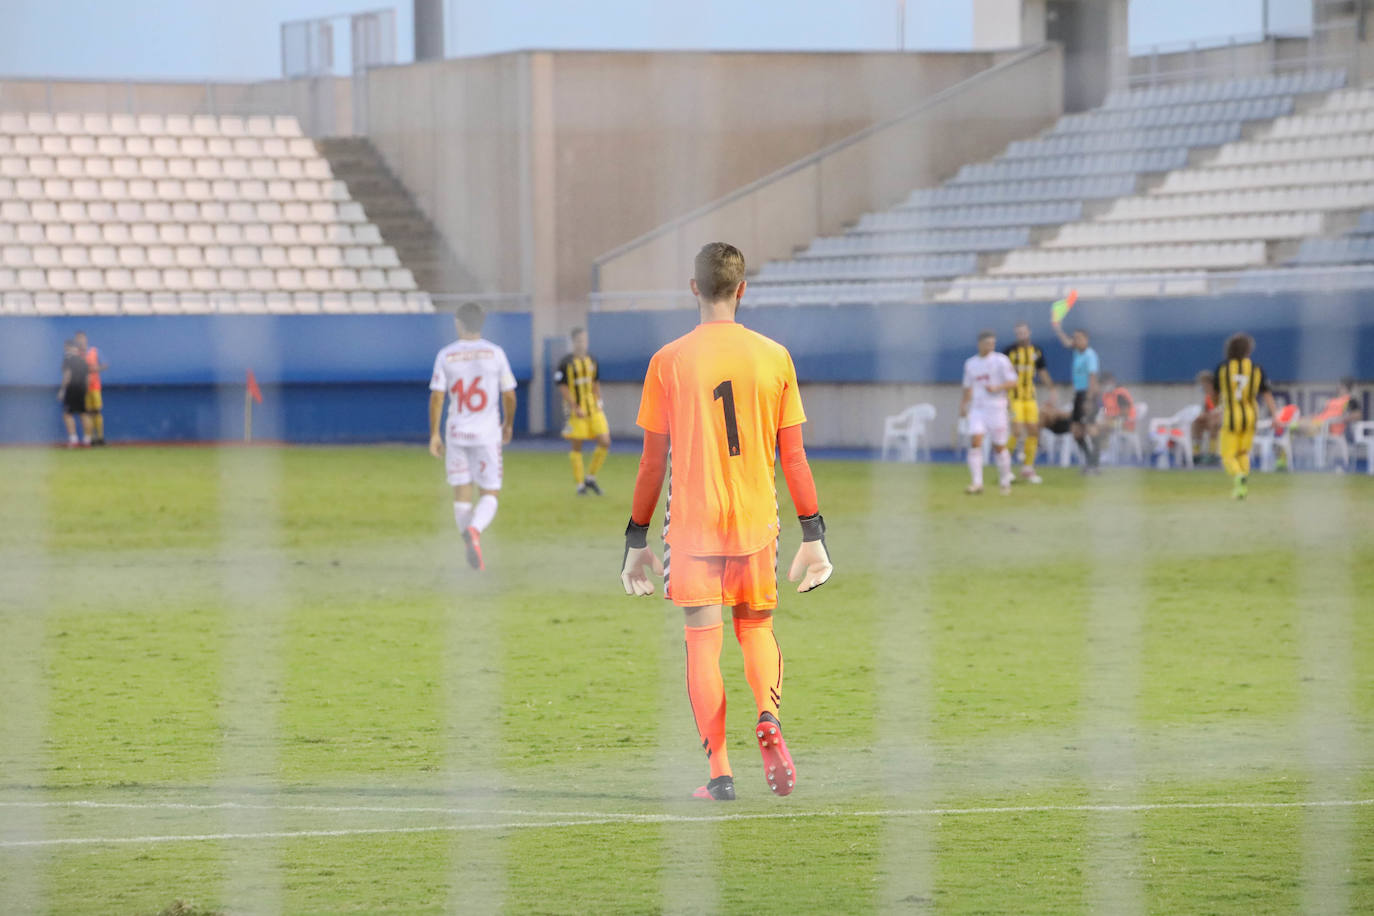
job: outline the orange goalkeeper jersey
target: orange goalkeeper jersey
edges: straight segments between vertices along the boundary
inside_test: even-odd
[[[646,375],[637,423],[647,431],[669,435],[671,464],[664,537],[670,547],[697,556],[745,556],[763,549],[779,536],[774,470],[778,430],[806,422],[789,351],[780,344],[731,320],[705,323],[659,350],[652,358]]]

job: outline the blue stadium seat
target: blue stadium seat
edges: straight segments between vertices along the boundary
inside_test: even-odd
[[[1059,201],[1055,202],[1008,205],[937,207],[917,209],[897,209],[863,215],[854,229],[858,232],[881,232],[901,230],[1051,225],[1080,219],[1084,210],[1080,201]]]

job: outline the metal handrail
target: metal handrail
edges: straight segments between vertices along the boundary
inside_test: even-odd
[[[1353,21],[1339,20],[1312,26],[1311,32],[1286,34],[1271,31],[1266,34],[1246,33],[1142,46],[1116,47],[1113,54],[1126,65],[1117,69],[1116,88],[1138,88],[1201,79],[1218,79],[1243,75],[1273,74],[1324,67],[1354,67],[1358,62],[1358,41],[1345,51],[1327,51],[1325,45],[1334,37],[1344,33],[1355,34],[1358,25]],[[1252,61],[1243,74],[1239,66],[1239,53],[1261,46],[1270,46],[1272,52],[1281,41],[1307,41],[1306,53],[1301,56],[1281,58],[1275,53],[1269,53],[1262,67],[1256,70]],[[1228,60],[1199,66],[1159,69],[1160,58],[1230,51]],[[1152,64],[1148,73],[1131,74],[1131,61],[1149,58]]]
[[[926,305],[944,302],[979,301],[979,294],[1003,300],[1013,287],[1035,288],[1038,294],[1033,298],[1062,296],[1070,290],[1085,286],[1105,287],[1105,297],[1120,295],[1119,288],[1130,286],[1129,296],[1165,295],[1169,286],[1184,283],[1202,283],[1205,295],[1221,294],[1232,290],[1245,281],[1288,280],[1312,281],[1299,287],[1297,291],[1347,288],[1345,281],[1360,280],[1362,287],[1374,288],[1374,264],[1313,267],[1279,267],[1233,271],[1201,271],[1044,277],[1023,276],[1002,278],[983,278],[954,282],[910,281],[910,296],[881,298],[884,305]],[[631,307],[640,303],[687,300],[691,297],[675,290],[642,290],[590,294],[591,309],[598,310],[606,303],[629,303]],[[865,303],[873,300],[819,296],[798,297],[791,301],[772,298],[763,303],[746,293],[741,305],[763,307],[830,306]],[[1293,292],[1293,286],[1286,285],[1270,292]],[[1246,288],[1246,292],[1261,295],[1266,290]],[[952,291],[964,293],[958,299],[948,298]]]
[[[599,290],[599,271],[603,264],[769,185],[777,182],[879,132],[916,117],[966,91],[968,87],[983,82],[1004,71],[1052,50],[1055,45],[1047,42],[1032,47],[940,91],[896,115],[862,129],[732,191],[723,196],[676,217],[616,247],[593,260],[593,290]]]

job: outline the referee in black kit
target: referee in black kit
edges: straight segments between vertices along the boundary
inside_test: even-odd
[[[78,430],[84,436],[84,426],[89,368],[85,359],[79,350],[74,340],[68,339],[64,344],[62,370],[62,383],[57,396],[63,410],[63,419],[66,427],[69,449],[82,444]],[[78,426],[77,419],[81,419],[82,425]]]

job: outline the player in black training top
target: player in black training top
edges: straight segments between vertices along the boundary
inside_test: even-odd
[[[70,339],[64,342],[62,369],[62,381],[57,397],[62,406],[64,422],[68,438],[68,447],[76,447],[82,443],[78,436],[78,429],[84,434],[84,417],[86,410],[87,387],[89,367],[74,340]],[[78,418],[83,422],[78,426]]]

